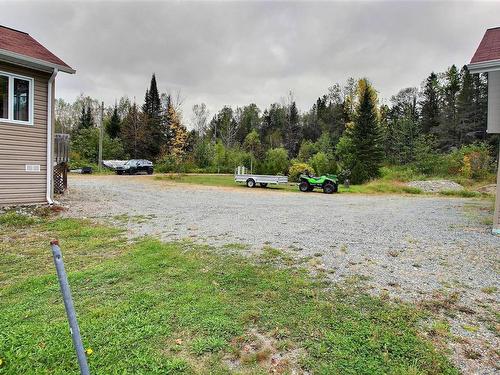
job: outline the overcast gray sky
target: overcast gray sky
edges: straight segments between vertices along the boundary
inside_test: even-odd
[[[26,31],[78,71],[76,75],[59,74],[56,95],[71,101],[81,92],[111,104],[124,94],[142,103],[152,72],[156,73],[160,91],[181,89],[184,101],[184,117],[189,119],[193,103],[205,102],[213,113],[224,105],[239,106],[254,102],[262,108],[278,100],[292,90],[301,110],[305,110],[335,82],[343,82],[349,77],[369,77],[382,98],[388,98],[403,87],[416,86],[432,71],[442,71],[452,64],[462,65],[469,62],[486,28],[500,25],[500,2],[336,2],[294,2],[94,2],[80,3],[48,2],[4,2],[0,1],[0,24]]]

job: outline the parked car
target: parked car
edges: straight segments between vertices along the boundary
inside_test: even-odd
[[[92,167],[88,166],[84,166],[83,168],[82,166],[80,173],[83,174],[92,174],[93,172],[93,171]]]
[[[136,159],[128,160],[124,165],[115,167],[115,171],[118,175],[127,174],[131,174],[129,175],[135,174],[139,172],[145,172],[148,174],[153,174],[153,164],[150,160]]]

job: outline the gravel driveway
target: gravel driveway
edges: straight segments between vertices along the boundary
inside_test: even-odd
[[[449,316],[451,311],[440,311],[440,301],[444,300],[453,313],[451,320],[451,333],[463,339],[451,344],[455,361],[466,373],[495,373],[498,369],[499,323],[495,316],[498,311],[500,237],[492,236],[486,223],[490,217],[491,202],[482,200],[422,196],[297,193],[276,191],[270,189],[222,188],[184,185],[155,180],[149,176],[74,176],[70,178],[70,190],[62,202],[69,207],[66,216],[99,218],[120,225],[126,224],[130,236],[149,234],[158,236],[164,240],[189,238],[196,241],[216,245],[239,243],[248,245],[249,251],[259,251],[266,245],[282,249],[298,257],[312,257],[309,263],[313,269],[326,270],[333,280],[341,280],[347,277],[360,276],[374,293],[386,293],[393,297],[415,302],[426,300],[436,304],[438,312]]]

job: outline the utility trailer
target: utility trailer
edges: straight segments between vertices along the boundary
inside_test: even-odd
[[[266,187],[270,184],[288,184],[288,177],[280,175],[264,175],[248,174],[245,167],[238,167],[235,171],[235,177],[234,175],[235,182],[245,183],[248,187],[253,188],[258,184],[262,187]]]

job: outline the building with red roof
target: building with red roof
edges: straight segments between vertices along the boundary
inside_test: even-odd
[[[0,25],[0,206],[26,204],[53,203],[54,169],[54,102],[55,78],[59,71],[72,74],[76,71],[25,32]]]
[[[471,73],[488,73],[488,98],[487,133],[500,133],[500,27],[487,29],[468,67]],[[493,233],[500,234],[500,169],[498,167],[495,211],[493,225]]]

